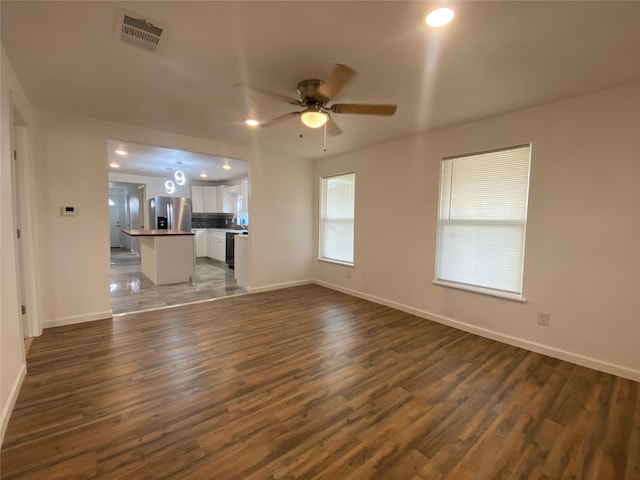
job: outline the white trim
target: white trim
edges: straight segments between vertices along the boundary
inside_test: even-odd
[[[461,321],[428,312],[372,295],[366,294],[322,281],[316,280],[313,283],[376,303],[390,307],[416,316],[490,339],[579,365],[640,382],[640,370],[608,362],[576,353],[548,346],[527,340],[469,324]]]
[[[86,314],[68,317],[65,317],[46,321],[42,324],[44,329],[49,328],[68,325],[100,320],[111,319],[112,315],[111,309],[107,311],[94,313],[90,314]]]
[[[475,286],[435,279],[431,282],[436,285],[484,295],[505,299],[523,303],[527,302],[526,298],[519,294],[515,293],[502,292],[497,290]]]
[[[247,292],[251,294],[287,288],[306,285],[314,283],[312,280],[300,280],[302,281],[297,281],[278,284],[275,284],[258,287],[246,287]]]
[[[129,312],[117,313],[111,315],[113,319],[120,317],[161,310],[176,308],[195,304],[211,302],[225,299],[233,297],[247,295],[247,293],[242,292],[238,293],[221,297],[212,298],[200,300],[172,305],[165,305],[157,307],[140,310],[136,310]]]
[[[9,421],[12,412],[18,397],[19,392],[25,377],[26,377],[26,363],[23,363],[14,381],[10,392],[1,414],[0,446],[3,443],[4,437]]]
[[[321,257],[318,257],[316,260],[320,262],[324,262],[326,263],[344,266],[353,268],[354,267],[354,263],[352,262],[348,262]]]

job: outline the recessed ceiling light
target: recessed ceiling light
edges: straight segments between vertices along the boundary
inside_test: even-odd
[[[431,27],[437,28],[445,25],[450,22],[454,18],[454,14],[453,10],[449,8],[443,7],[444,8],[439,8],[429,13],[426,18],[426,24]]]
[[[224,164],[222,168],[226,170],[232,169],[231,168],[231,166],[227,164]]]
[[[247,119],[246,121],[245,119],[245,124],[249,126],[258,126],[259,124],[259,122],[257,120],[253,119]]]
[[[118,168],[121,166],[117,163],[115,162],[111,162],[113,163],[110,163],[110,167],[114,168]]]
[[[199,177],[200,176],[202,178],[207,178],[208,176],[204,170],[200,173]]]
[[[116,155],[125,156],[129,153],[125,150],[120,148],[120,149],[115,150]]]

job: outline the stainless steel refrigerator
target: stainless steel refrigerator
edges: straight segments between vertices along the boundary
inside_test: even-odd
[[[169,197],[155,196],[150,201],[150,216],[151,224],[154,229],[164,229],[191,232],[191,224],[192,220],[191,199],[180,197]]]

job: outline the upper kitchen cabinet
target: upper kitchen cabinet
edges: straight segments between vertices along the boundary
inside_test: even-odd
[[[233,210],[232,202],[230,201],[230,197],[227,190],[229,187],[225,185],[218,187],[218,194],[217,199],[218,203],[218,207],[222,213],[235,213]]]
[[[220,211],[217,201],[217,193],[218,187],[212,186],[204,186],[203,189],[203,194],[204,212],[216,213]]]
[[[192,211],[195,213],[227,213],[236,215],[240,215],[244,212],[248,211],[248,181],[244,179],[241,183],[234,185],[207,186],[197,185],[192,186]]]
[[[204,212],[203,189],[203,187],[199,186],[191,186],[192,196],[192,213],[200,213]]]
[[[192,211],[195,213],[218,213],[219,211],[217,198],[218,194],[218,188],[214,186],[192,186]]]

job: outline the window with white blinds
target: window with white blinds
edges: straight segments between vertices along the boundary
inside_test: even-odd
[[[441,166],[435,282],[446,285],[515,298],[522,298],[522,287],[530,162],[530,144],[500,150],[442,159]]]
[[[319,257],[323,259],[349,264],[353,264],[354,215],[355,195],[355,173],[321,178],[321,203],[319,238]]]

